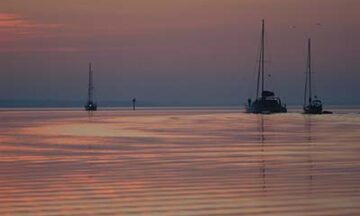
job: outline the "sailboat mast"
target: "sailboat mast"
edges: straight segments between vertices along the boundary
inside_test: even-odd
[[[92,72],[91,63],[89,63],[89,76],[88,91],[88,102],[93,102],[93,76]]]
[[[308,60],[307,58],[306,71],[305,69],[306,75],[305,73],[306,77],[305,81],[304,96],[303,107],[305,108],[307,103],[307,99],[308,83]]]
[[[257,83],[256,98],[260,97],[259,96],[259,88],[260,84],[261,68],[261,53],[260,53],[258,61],[258,70]]]
[[[264,76],[265,70],[264,66],[265,52],[265,43],[264,39],[265,35],[265,27],[264,20],[262,20],[262,28],[261,45],[261,67],[262,83],[262,93],[264,90],[264,84],[265,86],[264,80]]]
[[[311,73],[312,73],[311,66],[311,38],[309,38],[308,41],[308,71],[309,75],[308,73],[309,83],[309,102],[311,105],[312,99],[312,86]]]
[[[261,45],[259,59],[258,71],[257,84],[257,88],[256,95],[257,99],[259,97],[260,83],[260,78],[261,80],[261,91],[264,91],[264,44],[265,46],[264,37],[265,33],[264,28],[264,20],[262,20],[262,24],[261,41]]]

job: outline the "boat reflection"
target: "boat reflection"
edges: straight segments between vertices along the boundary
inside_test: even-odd
[[[266,195],[267,188],[266,187],[266,161],[265,156],[266,158],[265,151],[265,141],[266,143],[265,134],[264,119],[264,115],[257,115],[257,120],[258,126],[259,136],[261,151],[260,156],[261,160],[261,164],[262,166],[260,170],[261,170],[262,180],[263,181],[262,188],[265,193],[264,195]]]
[[[81,111],[77,112],[44,111],[0,113],[3,120],[0,124],[0,215],[24,215],[29,212],[34,215],[58,213],[64,215],[74,214],[81,215],[241,215],[291,215],[295,212],[299,215],[359,215],[359,172],[360,117],[356,115],[332,115],[304,116],[299,114],[273,115],[254,115],[242,114],[237,111],[219,110],[196,111],[192,110],[174,110],[168,111],[140,110],[135,113],[131,111],[100,111],[90,116]]]
[[[308,158],[309,170],[309,174],[308,179],[309,177],[309,183],[308,187],[309,189],[309,193],[312,194],[313,184],[313,174],[314,164],[313,155],[314,144],[312,140],[312,123],[313,125],[312,116],[310,115],[304,115],[304,120],[305,130],[306,140],[308,144]]]

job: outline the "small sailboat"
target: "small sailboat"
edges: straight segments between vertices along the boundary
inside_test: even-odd
[[[88,96],[87,101],[84,107],[86,111],[96,111],[97,109],[97,104],[94,99],[94,91],[93,76],[93,72],[91,66],[91,62],[89,65],[89,75],[88,92]]]
[[[262,20],[261,44],[261,46],[258,69],[257,86],[256,98],[255,101],[248,99],[248,103],[245,108],[247,113],[254,113],[258,114],[260,113],[264,114],[279,113],[286,113],[287,109],[285,105],[283,105],[280,98],[276,96],[274,92],[265,89],[265,27],[264,20]],[[260,87],[260,80],[261,82],[261,94],[259,97]]]
[[[304,102],[303,109],[305,114],[331,114],[332,112],[327,111],[323,111],[323,108],[322,101],[316,97],[315,95],[313,100],[312,95],[312,68],[311,47],[311,38],[309,38],[308,41],[308,52],[307,59],[306,76],[305,87],[304,98]]]

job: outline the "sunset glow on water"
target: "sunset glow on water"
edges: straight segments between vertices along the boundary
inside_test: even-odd
[[[100,111],[92,114],[74,110],[0,111],[0,215],[97,215],[101,214],[118,215],[360,215],[360,190],[360,115],[350,112],[331,115],[309,116],[293,113],[274,115],[257,115],[245,114],[238,110],[220,109],[181,109],[163,110],[150,109],[135,111]]]

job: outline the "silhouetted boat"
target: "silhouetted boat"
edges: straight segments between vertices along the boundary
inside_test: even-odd
[[[311,38],[309,38],[308,41],[308,52],[307,59],[306,76],[305,87],[304,98],[304,102],[303,109],[305,114],[329,114],[333,113],[329,111],[323,111],[323,108],[322,101],[315,96],[314,95],[315,100],[313,100],[312,95],[312,69],[311,48]]]
[[[256,98],[255,101],[248,99],[248,103],[246,106],[246,112],[251,113],[260,113],[264,114],[279,113],[283,113],[287,112],[286,106],[281,104],[281,99],[275,96],[274,92],[265,89],[265,74],[265,68],[264,64],[265,60],[265,27],[264,20],[262,20],[261,44],[261,46],[258,69],[257,86]],[[261,80],[261,96],[259,96],[260,84]]]
[[[94,99],[94,93],[93,76],[93,72],[91,68],[91,62],[89,65],[89,75],[88,92],[88,96],[87,101],[84,107],[86,111],[96,111],[97,109],[97,104]]]

